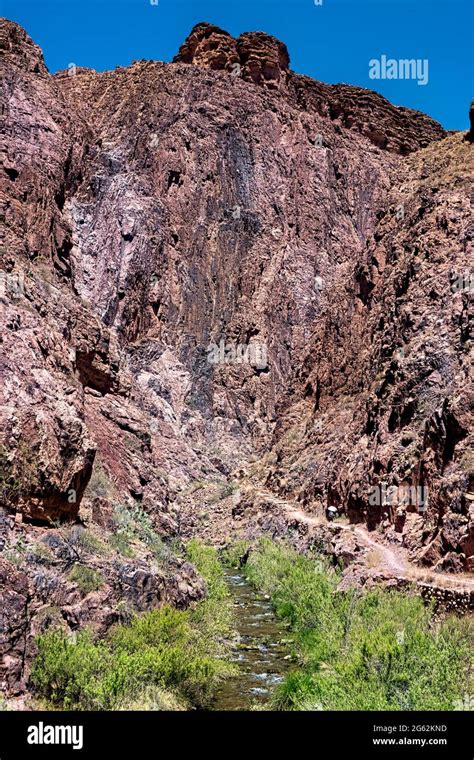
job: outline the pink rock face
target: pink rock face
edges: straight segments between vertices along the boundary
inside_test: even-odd
[[[383,482],[429,489],[422,530],[405,537],[414,557],[437,539],[433,562],[455,551],[467,567],[473,542],[468,507],[472,475],[472,420],[465,391],[469,378],[469,287],[466,280],[472,234],[470,217],[471,145],[458,134],[447,136],[441,126],[423,114],[395,106],[373,92],[346,85],[326,85],[291,72],[286,45],[263,33],[247,33],[236,39],[211,24],[196,25],[171,65],[148,60],[102,74],[86,68],[49,75],[39,50],[15,23],[2,23],[6,141],[1,200],[6,230],[2,254],[3,378],[3,501],[7,508],[35,520],[74,518],[89,503],[88,484],[101,470],[114,499],[136,501],[168,533],[178,532],[181,516],[176,496],[196,480],[227,477],[254,458],[254,478],[316,510],[335,503],[352,519],[374,527],[385,520],[403,530],[405,513],[418,509],[416,504],[371,505],[370,489]],[[226,361],[208,359],[224,341]]]

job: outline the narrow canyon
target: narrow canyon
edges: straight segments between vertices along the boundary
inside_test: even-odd
[[[168,607],[185,612],[206,598],[208,583],[181,547],[197,539],[221,552],[237,541],[252,547],[239,560],[241,567],[261,537],[286,542],[302,557],[315,548],[342,572],[337,589],[411,589],[441,612],[468,615],[474,604],[474,442],[472,369],[474,116],[468,132],[449,132],[427,115],[392,104],[375,92],[344,84],[328,85],[291,71],[286,44],[259,31],[236,38],[207,22],[194,27],[171,63],[141,60],[105,73],[74,66],[50,75],[40,49],[18,24],[2,19],[2,130],[0,290],[1,316],[0,693],[21,707],[28,696],[37,637],[58,624],[70,635],[89,627],[99,639],[130,616]],[[236,701],[221,691],[221,703]]]

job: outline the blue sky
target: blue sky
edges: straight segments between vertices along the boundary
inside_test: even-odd
[[[292,69],[328,83],[344,82],[376,90],[396,104],[418,109],[437,119],[448,129],[467,129],[469,102],[473,95],[474,23],[473,0],[323,0],[320,6],[313,0],[158,0],[158,5],[152,5],[150,0],[0,0],[1,15],[18,22],[43,49],[47,66],[53,72],[67,67],[69,63],[105,70],[127,65],[134,59],[149,59],[170,61],[194,24],[200,21],[215,23],[236,36],[245,31],[265,31],[283,40],[289,48]],[[383,56],[395,59],[428,59],[428,84],[422,85],[413,80],[369,78],[369,61]]]

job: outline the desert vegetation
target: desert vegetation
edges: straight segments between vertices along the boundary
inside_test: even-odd
[[[210,707],[215,690],[222,679],[234,672],[225,659],[232,623],[231,605],[221,566],[214,550],[192,540],[187,549],[188,556],[207,582],[207,594],[205,599],[189,610],[178,610],[167,606],[134,616],[129,624],[116,625],[104,639],[96,640],[90,630],[83,630],[75,637],[58,628],[40,635],[37,640],[38,653],[34,663],[31,678],[37,697],[50,707],[78,710],[110,710],[133,709],[173,710]],[[97,582],[97,578],[85,577],[82,568],[77,579],[89,587]]]
[[[414,595],[378,588],[345,592],[336,591],[341,574],[321,557],[300,555],[286,545],[263,539],[251,553],[246,568],[246,575],[260,592],[270,595],[277,615],[286,621],[291,632],[291,647],[295,668],[274,693],[272,708],[282,710],[445,710],[462,709],[466,693],[472,693],[472,648],[472,622],[467,618],[448,614],[438,620],[432,608]],[[233,562],[242,549],[241,545],[236,552],[227,555]]]

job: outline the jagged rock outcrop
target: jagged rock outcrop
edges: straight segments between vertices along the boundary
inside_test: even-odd
[[[215,70],[227,70],[232,71],[233,64],[240,62],[236,41],[229,33],[214,25],[206,23],[200,23],[195,26],[175,57],[172,62],[191,64],[208,67]]]
[[[174,63],[184,63],[232,73],[236,77],[241,77],[256,84],[276,88],[285,83],[290,60],[286,45],[272,36],[259,32],[242,34],[237,40],[223,30],[211,24],[201,23],[196,25],[174,59]]]
[[[229,72],[234,79],[239,78],[274,89],[283,89],[285,96],[298,111],[305,110],[318,113],[334,123],[336,131],[341,127],[359,132],[380,148],[405,155],[445,136],[445,132],[440,125],[422,113],[401,107],[396,107],[376,93],[345,84],[327,85],[289,71],[290,58],[286,46],[274,37],[260,32],[243,34],[237,39],[232,38],[228,33],[211,24],[201,23],[196,25],[174,59],[174,63],[184,63],[219,71]],[[319,143],[320,134],[315,134],[312,139]]]
[[[17,24],[2,19],[0,30],[0,48],[8,61],[9,64],[32,73],[44,75],[48,75],[48,71],[45,64],[41,48],[35,44],[23,28]]]
[[[286,45],[261,32],[244,34],[235,39],[213,25],[197,24],[171,64],[145,60],[101,74],[85,67],[49,75],[39,49],[17,24],[2,22],[4,143],[0,198],[6,238],[1,253],[2,362],[2,504],[9,515],[18,515],[13,533],[78,517],[99,527],[109,525],[114,505],[125,502],[149,514],[156,530],[169,536],[200,532],[199,484],[206,481],[221,489],[238,472],[322,515],[328,505],[406,545],[415,560],[440,570],[467,571],[474,555],[473,512],[472,414],[465,389],[470,381],[472,221],[471,217],[472,145],[459,134],[449,135],[428,116],[393,105],[376,93],[345,85],[326,85],[291,72]],[[371,502],[372,490],[383,486],[428,489],[426,505]],[[24,584],[19,577],[15,609],[23,604]],[[91,620],[101,606],[91,600]],[[248,350],[266,361],[248,361]]]
[[[9,562],[0,557],[0,692],[14,693],[21,690],[22,684],[25,659],[25,643],[28,632],[28,607],[30,599],[27,574],[23,571],[17,569]]]

